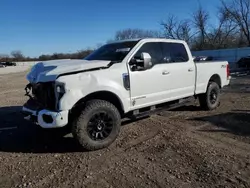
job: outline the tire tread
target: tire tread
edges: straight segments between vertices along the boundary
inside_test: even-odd
[[[211,106],[208,102],[208,92],[210,87],[217,87],[220,91],[219,85],[215,82],[209,82],[207,89],[207,92],[203,94],[199,95],[199,102],[202,109],[209,111],[211,111],[215,109],[219,106],[220,102],[218,102],[218,103],[215,107]]]
[[[85,107],[81,112],[79,116],[72,124],[72,133],[81,146],[88,150],[96,150],[104,148],[111,144],[117,137],[119,133],[120,129],[121,119],[120,114],[118,110],[113,104],[109,102],[104,100],[95,99],[87,102]],[[115,136],[107,142],[103,144],[97,144],[93,141],[90,142],[90,138],[86,138],[89,136],[87,135],[86,135],[84,130],[88,121],[89,117],[89,113],[99,108],[101,108],[99,107],[108,109],[112,112],[115,117],[117,122],[115,126],[116,128]],[[80,125],[84,124],[84,126]]]

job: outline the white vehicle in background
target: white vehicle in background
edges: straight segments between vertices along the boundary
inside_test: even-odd
[[[223,87],[228,85],[230,81],[228,62],[224,61],[218,62],[210,62],[194,63],[189,47],[184,41],[178,40],[147,38],[149,39],[141,39],[127,40],[110,43],[103,46],[98,49],[84,59],[73,60],[61,60],[42,62],[36,64],[27,76],[29,83],[26,87],[26,94],[31,98],[23,105],[23,111],[26,119],[30,119],[44,128],[58,128],[68,126],[71,128],[74,138],[85,148],[89,150],[95,150],[107,147],[116,139],[120,131],[121,121],[124,117],[132,119],[152,114],[161,110],[166,110],[185,105],[191,98],[195,98],[199,99],[201,107],[207,110],[213,110],[217,108],[220,102],[220,92]]]
[[[6,67],[4,63],[0,62],[0,68],[2,68]]]

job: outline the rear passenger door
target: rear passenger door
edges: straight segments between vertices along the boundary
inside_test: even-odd
[[[191,58],[190,60],[186,49],[186,48],[183,43],[173,42],[163,42],[162,44],[161,42],[163,53],[163,62],[166,66],[166,70],[168,73],[167,77],[170,81],[171,79],[171,84],[169,84],[167,88],[169,91],[169,97],[173,99],[179,99],[185,97],[191,96],[194,94],[195,86],[195,67],[194,63]]]

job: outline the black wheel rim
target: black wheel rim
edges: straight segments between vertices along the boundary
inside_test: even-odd
[[[210,92],[210,99],[209,97],[211,104],[215,104],[217,100],[218,96],[218,92],[214,89]]]
[[[111,133],[113,128],[114,122],[112,118],[108,113],[104,112],[98,112],[93,115],[88,123],[87,127],[87,131],[91,139],[96,141],[100,141],[106,139]]]

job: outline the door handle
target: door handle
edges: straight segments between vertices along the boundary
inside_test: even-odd
[[[162,75],[166,75],[170,73],[171,72],[165,71],[164,72],[163,70]]]
[[[188,71],[191,72],[193,71],[193,68],[189,68]]]

